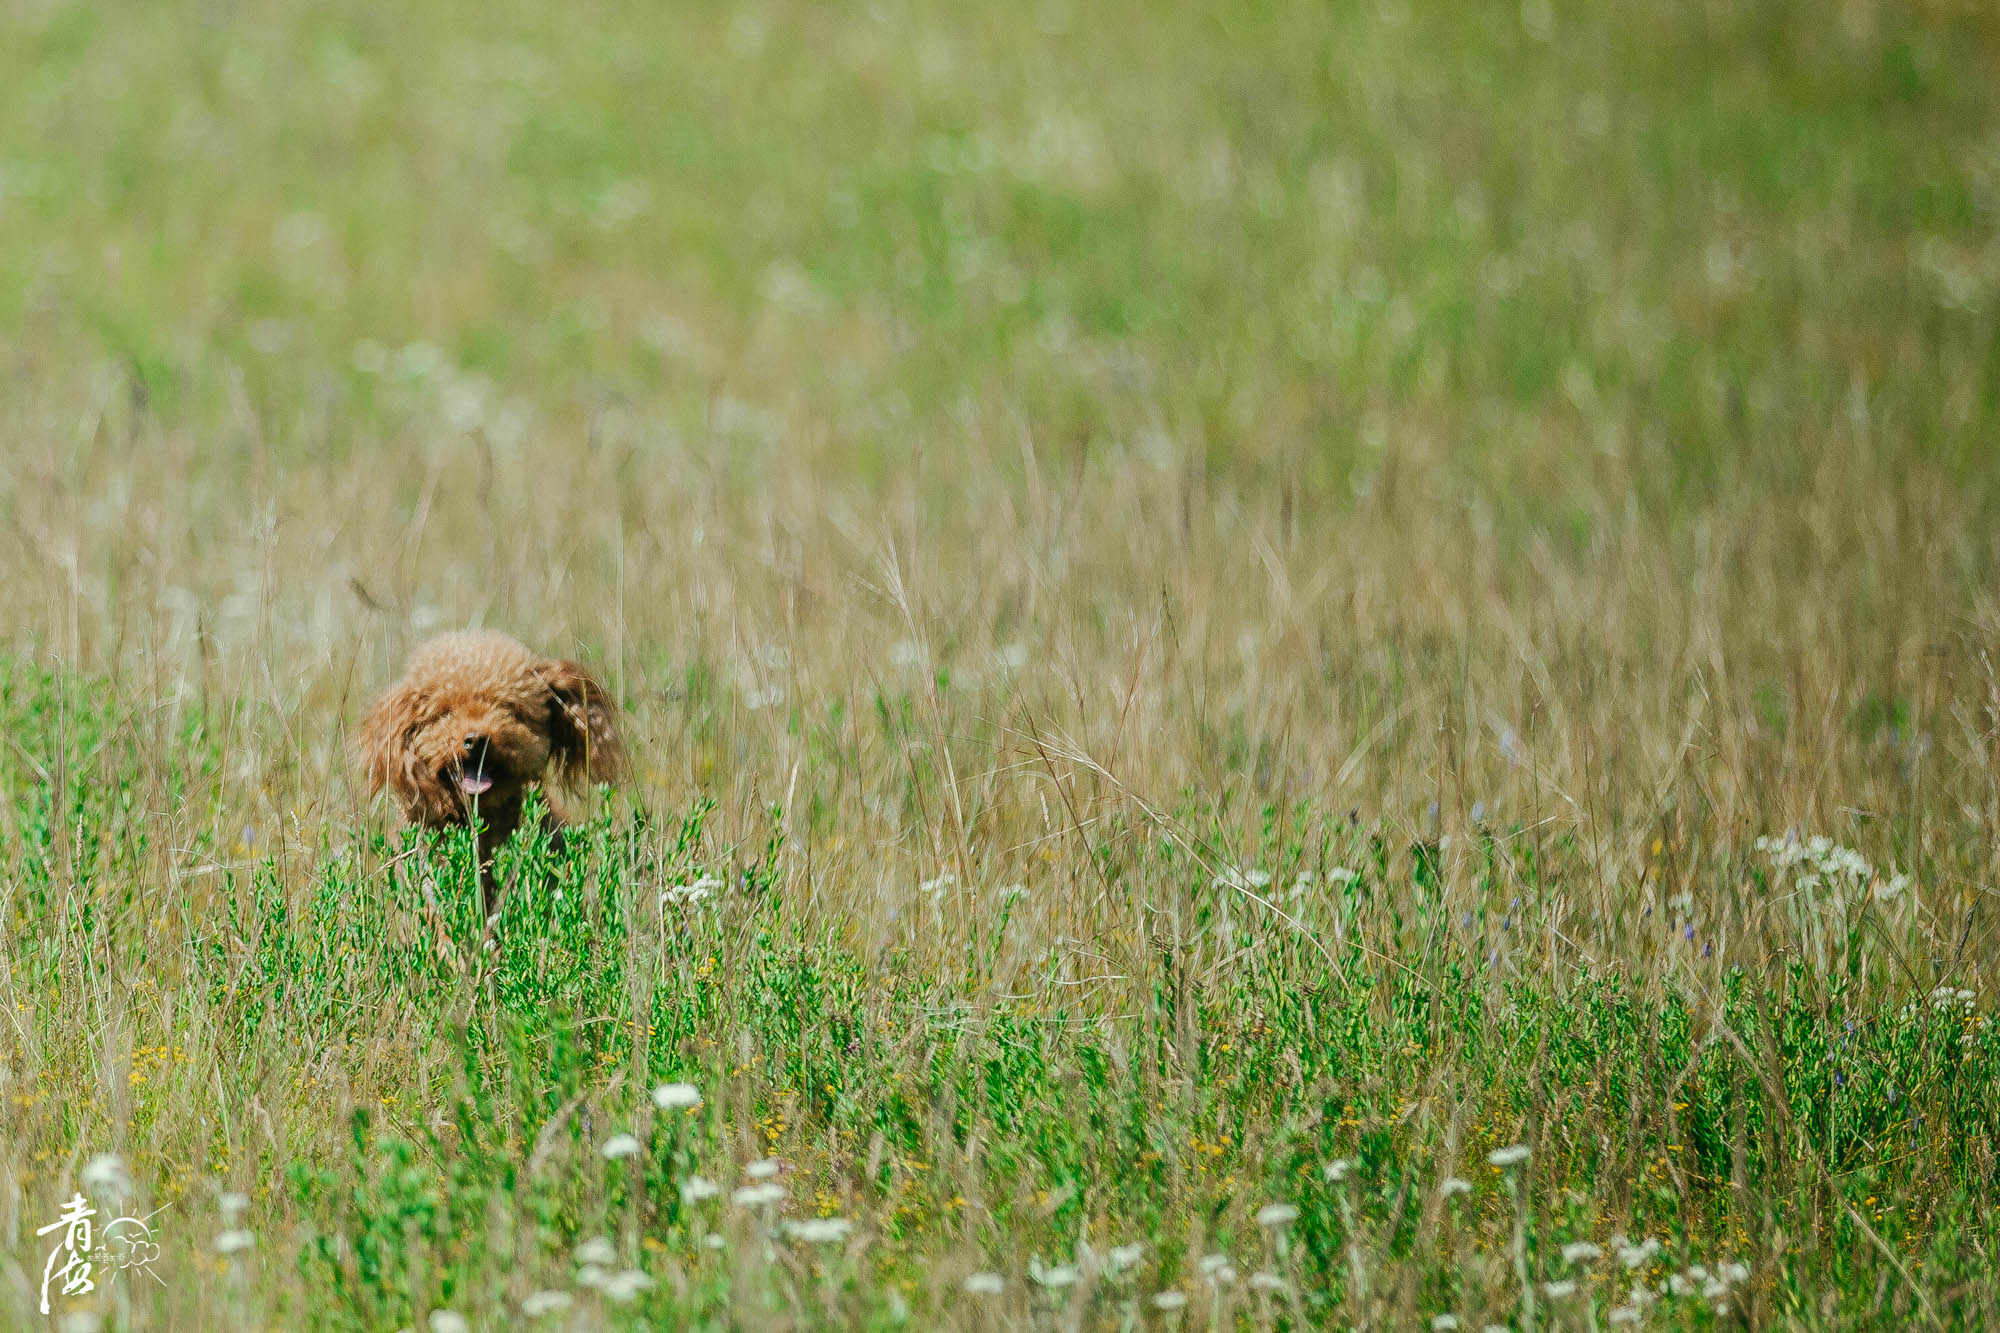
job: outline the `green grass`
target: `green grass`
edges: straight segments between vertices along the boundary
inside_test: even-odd
[[[425,4],[119,11],[37,2],[0,19],[0,1220],[0,1322],[33,1328],[49,1223],[101,1152],[124,1159],[139,1212],[159,1207],[160,1264],[71,1304],[128,1329],[524,1327],[1397,1327],[1678,1327],[1983,1327],[1993,1323],[2000,1035],[1993,1026],[2000,629],[2000,27],[1976,4],[1082,6]],[[356,780],[349,729],[416,641],[459,623],[493,624],[600,669],[623,706],[633,772],[572,805],[582,836],[507,852],[516,888],[488,953],[465,840],[407,835]],[[1855,848],[1868,868],[1810,876],[1759,841],[1793,832]],[[733,1202],[769,1158],[782,1201]],[[574,1296],[536,1325],[520,1312],[541,1291]],[[651,1102],[672,1081],[700,1090],[692,1111]],[[579,1280],[579,1249],[630,1291]]]

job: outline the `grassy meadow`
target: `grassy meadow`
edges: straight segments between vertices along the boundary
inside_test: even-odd
[[[18,4],[0,19],[0,1325],[24,1330],[1247,1329],[1990,1328],[2000,1320],[2000,18],[1974,0],[1149,4],[479,3]],[[352,729],[424,636],[474,623],[597,669],[623,706],[633,771],[566,804],[585,829],[562,850],[520,839],[498,949],[484,954],[468,841],[411,837],[354,772]],[[158,1258],[38,1309],[55,1219],[79,1190],[111,1217],[152,1213]]]

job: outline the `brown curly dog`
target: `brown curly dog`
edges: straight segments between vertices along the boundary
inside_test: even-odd
[[[498,909],[491,869],[493,853],[519,825],[526,792],[551,773],[560,785],[611,779],[623,764],[612,699],[594,677],[576,662],[538,657],[510,636],[489,629],[443,633],[414,652],[402,679],[377,700],[358,733],[358,748],[372,794],[390,788],[411,824],[433,828],[478,822],[481,877],[489,914]]]

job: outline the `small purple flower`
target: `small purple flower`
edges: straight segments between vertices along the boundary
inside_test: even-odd
[[[1701,958],[1708,958],[1713,956],[1713,941],[1704,942],[1701,954]]]
[[[1469,911],[1464,913],[1461,922],[1462,928],[1470,929],[1474,921],[1474,914]]]
[[[1690,923],[1685,926],[1683,933],[1683,939],[1691,943],[1695,937],[1695,929],[1694,924]]]

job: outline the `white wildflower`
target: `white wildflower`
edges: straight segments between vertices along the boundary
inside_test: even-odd
[[[1586,1240],[1568,1243],[1561,1248],[1561,1256],[1567,1262],[1573,1264],[1584,1261],[1595,1260],[1602,1257],[1603,1249],[1594,1243]]]
[[[617,1134],[606,1140],[600,1147],[600,1154],[608,1160],[621,1160],[637,1156],[642,1150],[642,1146],[637,1138],[630,1134]]]
[[[1692,1295],[1697,1289],[1695,1281],[1682,1273],[1677,1272],[1670,1275],[1667,1281],[1667,1290],[1675,1297]]]
[[[573,1251],[574,1262],[580,1266],[594,1265],[606,1268],[616,1261],[616,1251],[611,1241],[603,1236],[595,1236],[580,1242]]]
[[[777,1175],[782,1168],[782,1161],[773,1157],[749,1162],[744,1168],[744,1173],[749,1179],[757,1181],[768,1180]]]
[[[93,1157],[84,1167],[80,1175],[81,1184],[94,1195],[102,1195],[121,1201],[131,1196],[133,1189],[133,1182],[124,1160],[115,1153],[102,1153]]]
[[[521,1308],[524,1315],[531,1318],[537,1318],[567,1309],[573,1304],[573,1298],[569,1292],[554,1290],[541,1290],[531,1294],[523,1300]]]
[[[968,1294],[979,1295],[998,1295],[1004,1291],[1005,1281],[1001,1275],[989,1272],[977,1272],[967,1276],[964,1280],[963,1287]]]
[[[1446,1178],[1439,1186],[1439,1193],[1441,1198],[1448,1199],[1461,1194],[1469,1194],[1474,1187],[1470,1181],[1455,1176]]]
[[[1655,1238],[1648,1238],[1641,1242],[1621,1244],[1618,1248],[1618,1256],[1624,1267],[1628,1270],[1636,1269],[1645,1264],[1660,1252],[1662,1244]]]
[[[233,1226],[248,1209],[251,1201],[245,1193],[231,1191],[225,1192],[218,1197],[218,1206],[226,1226]]]
[[[1836,891],[1868,891],[1878,898],[1890,899],[1905,891],[1910,885],[1910,875],[1899,871],[1884,877],[1857,851],[1837,844],[1823,834],[1802,840],[1794,831],[1779,837],[1760,837],[1755,844],[1758,850],[1768,856],[1776,869],[1789,873],[1800,889],[1827,888]]]
[[[1212,1284],[1218,1286],[1228,1286],[1236,1280],[1236,1271],[1226,1255],[1218,1253],[1212,1253],[1201,1258],[1198,1262],[1197,1269],[1200,1275]]]
[[[1107,1272],[1114,1274],[1121,1273],[1136,1266],[1142,1262],[1145,1256],[1145,1247],[1141,1242],[1112,1247],[1105,1255],[1104,1265]]]
[[[918,891],[935,899],[940,898],[948,890],[957,884],[957,877],[949,872],[921,882],[918,886]]]
[[[1331,1182],[1337,1182],[1344,1181],[1351,1172],[1353,1165],[1351,1159],[1337,1158],[1324,1164],[1322,1171],[1324,1178]]]
[[[1488,1155],[1488,1163],[1499,1168],[1516,1167],[1530,1158],[1530,1148],[1521,1144],[1516,1144],[1493,1150]]]
[[[600,1289],[606,1298],[617,1303],[627,1303],[633,1300],[641,1293],[652,1288],[656,1285],[653,1279],[640,1270],[630,1269],[611,1275],[603,1280]]]
[[[1732,1283],[1739,1283],[1748,1279],[1751,1271],[1748,1266],[1738,1261],[1731,1261],[1721,1265],[1720,1276],[1726,1281]]]
[[[1607,1322],[1616,1325],[1635,1325],[1640,1322],[1642,1312],[1639,1306],[1627,1304],[1613,1307],[1607,1312]]]
[[[717,1197],[722,1189],[717,1183],[700,1176],[693,1176],[682,1182],[679,1188],[680,1197],[684,1203],[690,1205]]]
[[[1273,1202],[1261,1207],[1255,1215],[1256,1223],[1262,1227],[1276,1229],[1288,1226],[1298,1218],[1299,1210],[1291,1204],[1282,1202]]]
[[[661,1085],[653,1089],[651,1095],[654,1105],[661,1110],[692,1108],[701,1104],[702,1096],[694,1084],[682,1082],[675,1082]]]
[[[1431,1319],[1429,1327],[1436,1333],[1443,1333],[1450,1330],[1456,1330],[1460,1328],[1460,1322],[1456,1315],[1449,1313],[1441,1313]]]
[[[1251,1275],[1247,1283],[1252,1289],[1267,1292],[1282,1292],[1286,1286],[1284,1279],[1276,1274],[1265,1271],[1259,1271]]]
[[[836,1217],[826,1217],[787,1223],[786,1232],[796,1239],[808,1243],[833,1244],[844,1240],[852,1229],[852,1222],[848,1219]]]
[[[228,1255],[248,1250],[255,1246],[255,1237],[252,1232],[242,1229],[230,1229],[223,1232],[217,1236],[214,1244],[218,1253]]]
[[[1080,1270],[1074,1265],[1045,1266],[1037,1255],[1030,1258],[1030,1276],[1036,1283],[1051,1289],[1070,1286],[1078,1280]]]
[[[470,1324],[464,1316],[450,1309],[433,1310],[428,1319],[429,1333],[469,1333]]]
[[[1552,1300],[1559,1300],[1573,1295],[1578,1287],[1575,1279],[1561,1279],[1563,1280],[1545,1282],[1542,1289],[1545,1296]]]
[[[753,1208],[775,1204],[783,1200],[786,1192],[783,1185],[773,1182],[738,1187],[732,1194],[732,1202],[739,1207]]]
[[[661,906],[698,904],[712,898],[716,891],[726,886],[722,878],[712,875],[704,875],[691,881],[669,886],[659,894]]]
[[[1176,1311],[1186,1307],[1187,1297],[1183,1292],[1176,1289],[1165,1289],[1155,1294],[1151,1300],[1154,1307],[1162,1311]]]

